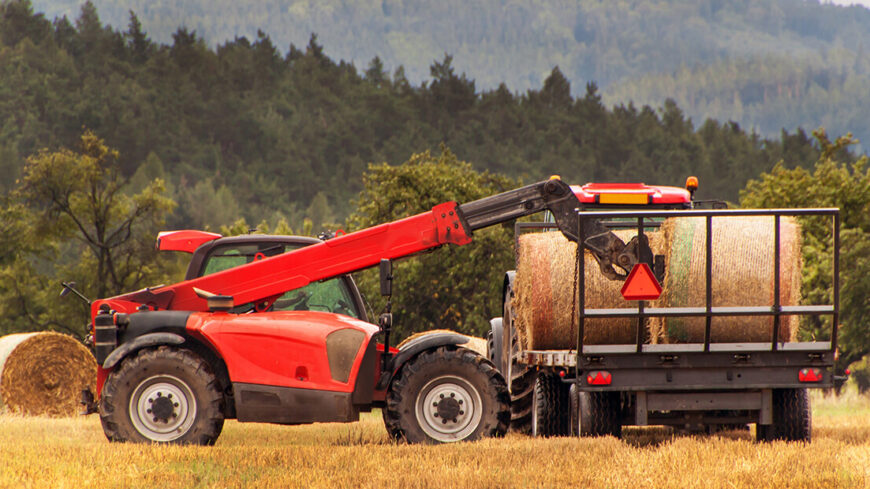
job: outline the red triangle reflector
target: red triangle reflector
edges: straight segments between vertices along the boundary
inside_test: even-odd
[[[638,263],[633,267],[621,289],[621,293],[626,300],[654,300],[660,297],[662,289],[648,265],[644,263]]]

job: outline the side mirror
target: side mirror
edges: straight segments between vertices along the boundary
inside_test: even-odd
[[[72,288],[76,287],[76,282],[62,282],[63,287],[60,293],[60,297],[64,297],[70,293]]]
[[[382,296],[391,296],[391,286],[393,277],[392,274],[392,262],[388,259],[381,259],[379,267],[380,273],[380,291]]]

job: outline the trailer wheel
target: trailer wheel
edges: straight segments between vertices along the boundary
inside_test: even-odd
[[[489,361],[469,349],[444,346],[421,353],[403,366],[388,389],[383,416],[388,432],[394,439],[405,440],[411,443],[441,443],[476,440],[483,437],[501,436],[506,433],[510,418],[508,392],[503,378]]]
[[[189,350],[161,346],[155,349],[146,349],[124,360],[119,367],[109,375],[103,389],[100,405],[100,417],[104,432],[109,440],[115,442],[132,442],[213,445],[220,434],[224,420],[222,405],[224,401],[216,377],[208,363]]]
[[[570,412],[569,385],[562,382],[558,376],[549,371],[539,371],[535,383],[533,397],[533,405],[531,425],[531,435],[538,437],[565,436],[570,434]]]
[[[591,436],[605,436],[609,435],[620,438],[622,433],[620,396],[619,392],[588,392],[588,412],[589,428],[587,432],[580,434]],[[583,401],[582,396],[578,400]],[[581,413],[584,406],[581,405]]]
[[[812,422],[809,396],[807,389],[774,389],[772,395],[773,423],[769,425],[756,425],[756,440],[761,441],[773,441],[777,440],[796,441],[811,441]]]
[[[569,389],[570,407],[570,432],[571,436],[590,436],[592,427],[591,408],[590,393],[578,389],[576,384],[572,384]]]

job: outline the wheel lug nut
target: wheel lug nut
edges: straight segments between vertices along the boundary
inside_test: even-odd
[[[167,395],[167,398],[172,398],[172,394],[171,393]]]
[[[433,402],[433,407],[437,407],[438,405],[438,403],[437,402]]]
[[[460,405],[463,404],[463,400],[459,399],[461,400],[458,400],[458,402]]]
[[[443,399],[445,397],[444,394],[440,394],[440,398]]]
[[[175,406],[173,407],[177,407],[180,405],[177,403],[172,404]]]
[[[443,421],[443,424],[445,424],[449,421],[445,418],[441,421]]]
[[[455,393],[451,393],[450,396],[452,398],[456,397],[455,396]]]
[[[157,422],[158,420],[157,416],[156,418],[155,416],[153,419],[154,422]]]
[[[437,418],[438,416],[439,418],[439,414],[436,412],[437,413],[433,413],[433,416]]]
[[[464,411],[460,410],[459,413],[460,415],[464,415]]]
[[[150,414],[151,412],[152,414],[152,410],[151,409],[147,409],[146,412]]]
[[[153,399],[148,399],[149,404],[150,403],[153,403]]]

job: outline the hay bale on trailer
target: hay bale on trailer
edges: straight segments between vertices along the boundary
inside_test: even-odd
[[[68,416],[75,415],[80,409],[79,402],[83,388],[95,389],[96,362],[91,352],[78,341],[70,336],[52,332],[41,332],[6,335],[0,338],[0,405],[10,412],[29,415]]]
[[[576,336],[577,326],[576,313],[572,315],[573,304],[576,243],[569,241],[559,232],[526,233],[519,237],[519,243],[514,304],[517,328],[524,349],[536,350],[576,348]],[[591,253],[584,251],[586,292],[585,296],[586,308],[624,308],[633,305],[624,300],[620,292],[623,282],[610,280],[602,275],[597,262]],[[628,318],[586,319],[584,327],[584,344],[633,344],[636,340],[636,320]],[[658,253],[663,246],[661,232],[646,232],[654,253]],[[636,231],[617,231],[624,241],[635,235]]]
[[[745,216],[741,217],[714,217],[712,221],[712,306],[771,306],[774,301],[774,218],[770,216]],[[705,303],[706,245],[706,220],[702,218],[673,218],[665,221],[661,229],[666,245],[666,270],[662,297],[656,305],[675,307],[703,307]],[[799,305],[801,298],[801,228],[793,217],[781,217],[780,224],[780,299],[782,305]],[[718,343],[743,342],[766,342],[772,339],[773,317],[769,316],[715,317],[711,324],[711,341]],[[652,319],[653,329],[660,329],[663,341],[669,343],[703,342],[705,331],[705,317],[689,318]],[[783,316],[780,324],[779,341],[795,341],[799,319],[795,316]]]

